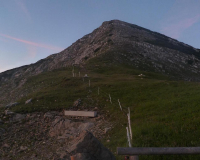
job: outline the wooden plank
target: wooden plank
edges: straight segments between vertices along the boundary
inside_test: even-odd
[[[64,115],[69,116],[77,116],[92,117],[96,117],[97,115],[97,111],[64,111]]]
[[[118,147],[117,150],[117,154],[120,155],[177,155],[175,154],[179,155],[190,154],[188,155],[195,154],[200,154],[200,147],[165,147],[167,148],[161,147],[138,147],[126,148]]]

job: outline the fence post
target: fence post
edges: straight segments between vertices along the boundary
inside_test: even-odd
[[[121,111],[122,109],[119,99],[118,98],[118,101]]]
[[[130,108],[128,106],[128,109],[129,113],[127,114],[128,118],[128,121],[130,133],[131,141],[132,139],[132,131],[130,117]]]
[[[129,134],[129,130],[127,126],[126,128],[127,132],[127,136],[129,147],[133,147],[131,145],[130,135]]]
[[[129,145],[129,147],[132,147],[130,138],[129,131],[128,127],[126,127],[127,133],[127,137]],[[139,160],[139,157],[137,156],[130,156],[130,160]]]

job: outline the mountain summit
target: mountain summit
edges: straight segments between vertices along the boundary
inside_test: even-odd
[[[154,32],[136,25],[117,20],[102,22],[102,25],[91,33],[78,40],[69,47],[59,53],[51,55],[46,58],[39,61],[34,64],[24,66],[0,73],[0,106],[8,102],[5,102],[5,97],[10,97],[12,100],[24,96],[14,94],[16,90],[17,90],[26,83],[28,77],[40,74],[40,73],[69,66],[76,65],[84,66],[89,60],[91,61],[95,58],[107,58],[111,64],[124,64],[129,65],[140,70],[160,73],[180,79],[189,81],[191,80],[196,81],[200,81],[200,50],[171,38],[156,32]]]

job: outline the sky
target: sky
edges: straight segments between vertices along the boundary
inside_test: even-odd
[[[52,54],[57,53],[68,47],[78,39],[91,32],[98,27],[105,21],[116,19],[141,26],[142,27],[161,33],[185,43],[196,48],[200,48],[200,0],[0,0],[0,72],[24,65],[34,63]]]

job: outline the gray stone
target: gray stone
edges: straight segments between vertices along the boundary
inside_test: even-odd
[[[91,133],[87,131],[83,131],[72,143],[73,145],[68,147],[67,150],[68,152],[72,154],[72,153],[76,153],[76,157],[77,156],[85,158],[88,157],[88,159],[83,159],[86,160],[115,160],[115,158],[113,154],[98,141]],[[78,156],[77,153],[80,153]]]
[[[44,114],[44,118],[53,118],[61,113],[55,111],[51,111],[49,112],[48,112]]]
[[[24,146],[20,146],[20,151],[24,151],[28,149],[28,147]]]
[[[81,103],[81,99],[77,99],[73,104],[74,107],[78,107]]]
[[[13,108],[11,107],[15,106],[19,104],[18,102],[13,102],[15,103],[11,103],[5,106],[5,108]]]
[[[32,99],[33,98],[29,99],[25,102],[25,104],[29,104],[32,100]]]
[[[9,110],[5,110],[5,115],[14,115],[14,112],[13,112]]]
[[[105,135],[110,129],[112,128],[105,128]]]
[[[2,147],[6,148],[10,148],[10,144],[9,146],[6,142],[5,145],[4,143]]]

